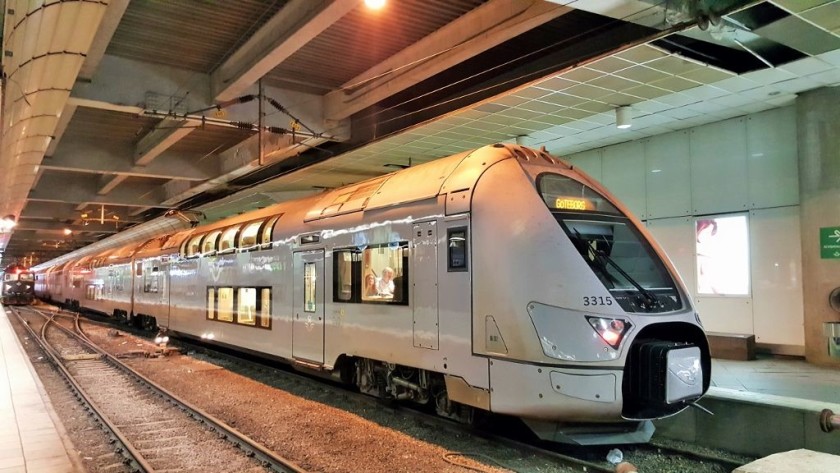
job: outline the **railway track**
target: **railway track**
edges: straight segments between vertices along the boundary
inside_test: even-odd
[[[300,467],[268,450],[245,435],[177,397],[127,366],[97,346],[85,336],[80,327],[77,315],[70,315],[72,329],[57,321],[69,314],[49,313],[34,308],[14,308],[11,312],[15,314],[70,386],[83,406],[109,434],[115,450],[123,455],[133,470],[141,472],[188,472],[221,471],[306,473]]]
[[[511,434],[510,428],[503,432],[467,426],[398,404],[380,400],[367,395],[360,394],[293,371],[269,366],[251,358],[217,350],[185,340],[177,340],[182,350],[197,353],[199,357],[250,378],[281,389],[287,389],[296,384],[307,383],[331,392],[330,396],[345,398],[359,404],[378,409],[387,409],[394,413],[414,418],[417,422],[434,426],[435,429],[482,438],[486,441],[518,451],[520,455],[549,459],[557,468],[549,471],[577,471],[614,473],[617,467],[604,460],[608,448],[570,448],[566,446],[536,441],[523,435]],[[626,460],[637,466],[640,472],[654,471],[658,473],[681,472],[727,473],[750,460],[729,458],[712,453],[696,451],[692,449],[659,443],[647,445],[620,446]],[[504,459],[484,458],[465,452],[451,454],[450,463],[458,465],[458,456],[472,457],[486,463],[515,471]],[[121,329],[126,328],[98,320],[91,322]],[[148,337],[148,334],[133,330],[128,330],[136,335]],[[687,464],[691,465],[691,469],[685,469]]]
[[[209,360],[243,375],[277,387],[287,386],[297,383],[311,383],[333,392],[335,396],[350,398],[355,402],[380,409],[388,409],[395,413],[411,417],[420,422],[432,425],[437,429],[444,430],[458,434],[466,434],[519,451],[524,456],[532,456],[550,459],[552,463],[576,471],[603,473],[616,473],[617,467],[605,460],[608,447],[574,447],[535,440],[527,437],[529,433],[505,427],[493,429],[462,424],[413,408],[408,405],[379,399],[352,391],[293,371],[268,366],[255,360],[179,339],[177,343],[186,351],[201,353]],[[753,459],[736,459],[697,450],[659,443],[620,446],[627,460],[637,467],[639,472],[682,473],[686,471],[710,473],[728,473]],[[514,471],[503,459],[483,458],[489,463]],[[694,468],[685,471],[684,464],[693,464]],[[663,465],[671,465],[669,469],[661,469]]]

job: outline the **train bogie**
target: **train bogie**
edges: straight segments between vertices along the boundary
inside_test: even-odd
[[[474,409],[519,416],[541,436],[562,441],[638,441],[651,433],[645,421],[677,412],[704,394],[711,376],[708,346],[691,303],[674,270],[640,223],[596,181],[545,153],[510,145],[493,145],[297,201],[286,203],[148,242],[140,248],[116,253],[131,255],[118,264],[94,257],[91,284],[107,286],[106,278],[128,267],[130,295],[111,288],[93,289],[94,300],[80,298],[82,305],[123,311],[182,335],[259,354],[351,383],[370,394],[432,405],[439,414],[467,421]],[[61,269],[50,292],[76,295],[74,268],[88,264],[82,260]],[[602,438],[595,434],[606,431],[623,433]]]

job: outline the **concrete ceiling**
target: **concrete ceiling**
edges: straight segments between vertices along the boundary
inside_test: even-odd
[[[562,155],[789,104],[800,91],[840,84],[840,1],[811,0],[664,2],[625,0],[544,1],[540,0],[389,0],[384,9],[372,12],[357,0],[246,0],[235,2],[152,2],[112,0],[98,12],[81,12],[75,21],[96,27],[89,43],[70,46],[57,43],[62,25],[51,24],[47,12],[36,26],[28,1],[6,0],[4,31],[4,129],[0,176],[21,174],[0,198],[0,216],[14,214],[19,225],[0,236],[3,265],[27,257],[39,263],[83,247],[73,255],[142,239],[162,228],[172,231],[187,223],[163,214],[169,210],[199,210],[208,221],[393,171],[396,167],[423,162],[493,142],[515,139]],[[82,51],[65,94],[43,99],[49,63],[36,73],[26,68],[47,56],[25,46],[43,35],[56,30],[46,51]],[[634,116],[632,131],[616,130],[614,108],[629,105]],[[34,125],[28,107],[55,111],[53,118]],[[46,2],[41,10],[58,7],[59,2]]]

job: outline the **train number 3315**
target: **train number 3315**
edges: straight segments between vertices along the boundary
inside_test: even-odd
[[[583,306],[589,306],[604,305],[609,306],[613,304],[612,298],[608,296],[604,297],[605,296],[583,296]]]

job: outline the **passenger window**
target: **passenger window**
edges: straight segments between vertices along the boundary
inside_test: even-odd
[[[213,320],[216,318],[215,289],[216,288],[208,287],[207,292],[207,320]]]
[[[466,227],[448,229],[447,233],[448,247],[448,272],[463,271],[467,271],[468,267],[467,236],[467,231]]]
[[[187,257],[195,256],[199,255],[200,251],[200,247],[201,239],[204,235],[197,235],[192,237],[188,244],[187,249]]]
[[[315,263],[305,263],[304,268],[304,304],[303,311],[306,312],[312,313],[316,312],[316,268]]]
[[[260,316],[260,327],[270,329],[271,325],[271,288],[260,288],[261,295],[260,300],[261,303],[259,308]]]
[[[237,319],[237,323],[245,325],[256,326],[257,310],[256,288],[240,288],[238,296]]]
[[[229,287],[225,287],[221,288],[218,288],[217,292],[218,296],[218,301],[217,320],[228,322],[233,322],[234,319],[233,314],[234,305],[233,296],[233,288]]]
[[[156,266],[151,266],[151,263],[144,264],[149,270],[144,271],[144,282],[143,291],[147,293],[159,293],[159,282],[161,273],[159,272],[159,268]]]
[[[215,252],[217,248],[217,244],[221,231],[217,229],[217,231],[212,232],[205,237],[202,243],[201,252],[203,254],[209,254]]]
[[[408,249],[407,242],[396,243],[367,247],[364,251],[362,259],[363,263],[361,273],[361,301],[366,302],[383,302],[403,304],[408,304],[408,283],[407,279],[408,271]]]
[[[218,249],[219,252],[230,250],[235,248],[235,240],[240,226],[236,226],[227,229],[223,232],[220,238]]]
[[[254,222],[249,224],[243,229],[241,233],[239,242],[238,247],[242,249],[248,249],[253,247],[257,245],[257,238],[260,226],[262,225],[262,221]]]
[[[260,244],[264,245],[272,243],[272,236],[274,225],[281,216],[275,216],[268,221],[263,228],[261,233]]]
[[[334,296],[333,300],[336,302],[358,302],[357,289],[360,285],[356,274],[359,270],[361,259],[361,252],[355,249],[335,250],[333,254],[334,262]]]

